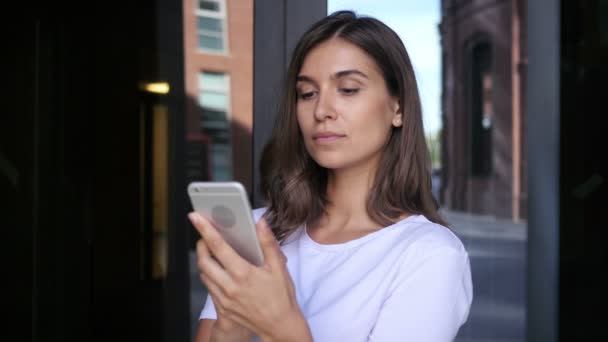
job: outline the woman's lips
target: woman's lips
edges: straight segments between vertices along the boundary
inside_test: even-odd
[[[316,143],[321,144],[329,144],[335,142],[344,137],[344,135],[331,133],[322,133],[313,136],[313,139]]]

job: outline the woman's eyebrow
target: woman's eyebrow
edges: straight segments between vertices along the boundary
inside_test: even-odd
[[[305,75],[298,75],[296,79],[297,82],[306,82],[311,83],[316,85],[317,83],[313,78]]]
[[[364,73],[358,70],[354,69],[349,69],[347,70],[342,70],[335,73],[331,76],[331,79],[337,79],[348,76],[355,75],[362,77],[366,79],[370,78]],[[297,82],[307,82],[316,85],[317,83],[312,77],[305,75],[298,75],[296,79]]]
[[[369,77],[364,73],[358,70],[354,69],[347,69],[349,70],[345,70],[339,71],[333,74],[332,77],[333,79],[337,79],[343,77],[353,75],[357,75],[362,77],[366,79],[369,79]]]

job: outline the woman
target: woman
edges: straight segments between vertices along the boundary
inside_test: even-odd
[[[296,47],[289,68],[277,122],[262,159],[262,189],[268,201],[267,208],[253,211],[265,257],[265,265],[257,268],[243,260],[225,243],[206,219],[193,213],[189,216],[203,238],[197,246],[199,268],[210,295],[202,314],[197,341],[246,341],[254,337],[266,341],[451,341],[467,318],[472,298],[472,288],[468,255],[459,239],[445,227],[431,193],[429,157],[424,137],[420,102],[413,70],[406,51],[398,36],[380,21],[344,11],[335,13],[318,22],[305,33]]]

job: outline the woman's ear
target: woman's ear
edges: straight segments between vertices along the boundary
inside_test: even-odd
[[[393,126],[396,127],[401,127],[403,124],[403,117],[398,99],[394,103],[393,110],[395,114],[394,115],[392,121]]]
[[[395,116],[393,118],[392,123],[394,127],[401,127],[403,124],[402,118],[402,114],[398,113],[400,114],[395,114]]]

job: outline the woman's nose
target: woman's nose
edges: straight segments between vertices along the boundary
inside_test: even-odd
[[[326,119],[335,119],[336,115],[334,104],[334,100],[332,96],[327,92],[319,92],[314,112],[315,120],[322,121]]]

